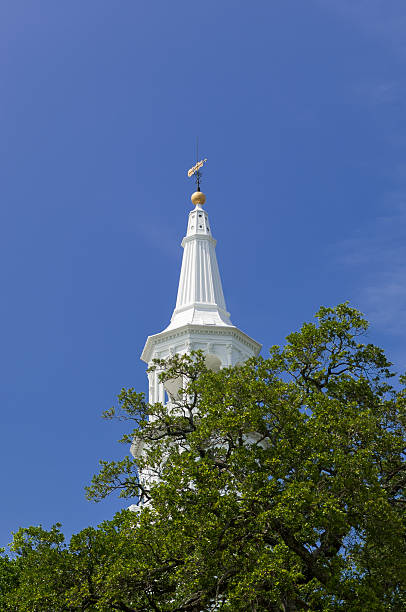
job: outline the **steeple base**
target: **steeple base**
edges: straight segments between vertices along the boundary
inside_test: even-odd
[[[168,328],[160,333],[148,337],[141,358],[150,366],[154,358],[167,359],[176,354],[182,354],[189,353],[194,350],[201,350],[205,353],[208,366],[216,370],[225,367],[234,366],[245,361],[250,357],[258,355],[261,345],[237,328],[231,325],[207,325],[188,324],[172,329]],[[165,390],[163,384],[159,382],[157,372],[151,372],[149,376],[149,403],[159,402],[166,403]]]

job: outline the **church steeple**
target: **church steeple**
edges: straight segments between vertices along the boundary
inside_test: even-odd
[[[170,324],[167,329],[174,329],[186,324],[217,325],[223,326],[232,325],[226,307],[218,265],[215,250],[216,242],[212,236],[208,214],[202,208],[206,198],[202,192],[198,191],[193,194],[191,198],[195,207],[189,214],[187,232],[182,242],[184,250],[176,304]]]
[[[162,332],[148,337],[141,358],[149,365],[155,357],[165,359],[176,353],[183,353],[201,349],[206,355],[208,364],[216,368],[231,366],[244,361],[248,358],[259,353],[261,345],[232,324],[226,307],[215,249],[216,242],[212,235],[208,214],[203,208],[207,197],[200,191],[200,169],[206,160],[202,160],[187,172],[189,176],[198,175],[197,190],[191,197],[194,207],[189,214],[186,235],[181,243],[184,250],[176,303],[170,323]],[[165,391],[155,372],[150,374],[150,402],[165,401]]]
[[[161,332],[148,337],[141,358],[150,366],[155,358],[167,359],[176,354],[189,353],[193,350],[201,350],[205,355],[207,367],[214,370],[238,364],[259,353],[261,345],[233,325],[226,307],[215,250],[216,242],[212,236],[208,215],[203,208],[206,198],[200,190],[200,177],[199,170],[203,164],[204,159],[189,171],[189,176],[197,173],[197,190],[191,197],[194,208],[189,214],[186,235],[181,243],[184,250],[176,304],[169,326]],[[148,372],[149,388],[149,403],[153,404],[159,402],[171,410],[173,406],[173,401],[182,383],[181,378],[163,383],[160,379],[158,370]],[[157,476],[146,468],[140,471],[140,478],[147,486],[156,480]],[[131,452],[135,458],[142,456],[145,442],[139,442],[132,445]],[[135,510],[137,505],[129,508]]]

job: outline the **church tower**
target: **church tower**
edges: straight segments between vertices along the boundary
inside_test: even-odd
[[[184,250],[179,282],[176,305],[169,325],[161,332],[148,337],[141,357],[150,367],[154,358],[166,359],[177,353],[182,354],[195,350],[201,350],[205,353],[207,366],[215,370],[225,367],[236,365],[259,353],[262,346],[231,323],[230,315],[227,311],[215,249],[216,241],[213,237],[208,215],[203,208],[207,197],[200,191],[200,180],[199,169],[203,164],[204,159],[191,169],[188,174],[197,173],[197,191],[190,196],[194,207],[189,213],[186,234],[181,244]],[[168,399],[164,385],[158,379],[157,371],[149,373],[149,403],[161,402],[165,404]]]
[[[189,176],[196,174],[197,190],[190,198],[194,207],[189,213],[186,234],[181,244],[184,249],[176,303],[170,323],[163,331],[148,337],[141,358],[151,367],[154,359],[167,359],[176,354],[189,353],[193,350],[201,350],[205,355],[207,367],[217,371],[222,368],[236,365],[259,353],[261,345],[233,325],[226,307],[215,249],[216,241],[213,237],[208,215],[203,208],[207,197],[200,191],[200,176],[199,171],[205,160],[201,160],[188,172]],[[171,409],[171,398],[176,395],[182,380],[160,382],[158,370],[148,373],[149,385],[149,404],[159,402]],[[145,442],[137,441],[131,445],[131,454],[136,458],[142,456],[145,449]],[[156,481],[158,476],[146,468],[140,473],[140,479],[145,483]],[[137,512],[141,507],[133,504],[129,509]]]

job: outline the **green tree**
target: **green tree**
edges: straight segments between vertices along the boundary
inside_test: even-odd
[[[69,549],[60,549],[58,544],[38,554],[59,569],[65,585],[59,592],[51,578],[47,580],[54,607],[34,607],[26,597],[23,610],[111,610],[175,612],[224,611],[400,611],[406,608],[405,456],[406,392],[391,385],[391,365],[380,348],[360,341],[368,326],[360,313],[345,304],[319,310],[314,323],[305,323],[300,331],[289,335],[285,348],[272,347],[269,359],[253,358],[240,367],[213,372],[207,369],[201,352],[154,363],[154,368],[163,369],[162,381],[184,380],[182,391],[174,398],[170,409],[160,404],[150,405],[132,389],[121,392],[118,410],[107,411],[106,418],[121,418],[131,426],[121,441],[137,445],[144,451],[137,460],[128,457],[120,462],[104,462],[88,490],[89,499],[99,500],[116,490],[124,497],[142,496],[148,503],[138,512],[123,512],[96,530],[86,530],[72,539]],[[17,537],[14,543],[23,576],[31,567]],[[151,487],[140,477],[147,470],[158,477]],[[31,600],[42,591],[30,582]],[[11,592],[16,602],[25,579]],[[51,557],[57,549],[58,563]]]
[[[16,563],[6,555],[4,549],[0,549],[0,610],[6,610],[6,600],[9,593],[15,589],[18,583]]]

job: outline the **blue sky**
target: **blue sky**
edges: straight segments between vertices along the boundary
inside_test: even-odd
[[[83,490],[102,459],[120,459],[128,449],[117,444],[123,426],[102,421],[100,413],[111,406],[123,386],[146,390],[145,365],[138,359],[147,336],[166,327],[174,306],[192,184],[185,174],[194,161],[195,137],[199,134],[201,154],[208,158],[203,180],[228,308],[235,324],[264,345],[263,355],[322,306],[347,300],[364,311],[372,323],[369,339],[383,345],[399,370],[405,370],[406,288],[406,71],[406,6],[403,1],[321,0],[189,1],[73,0],[69,2],[14,0],[0,5],[0,230],[1,336],[0,369],[1,422],[0,437],[2,502],[0,516],[0,545],[10,542],[10,531],[32,524],[62,522],[67,535],[109,517],[127,502],[114,498],[96,505],[86,501]]]

